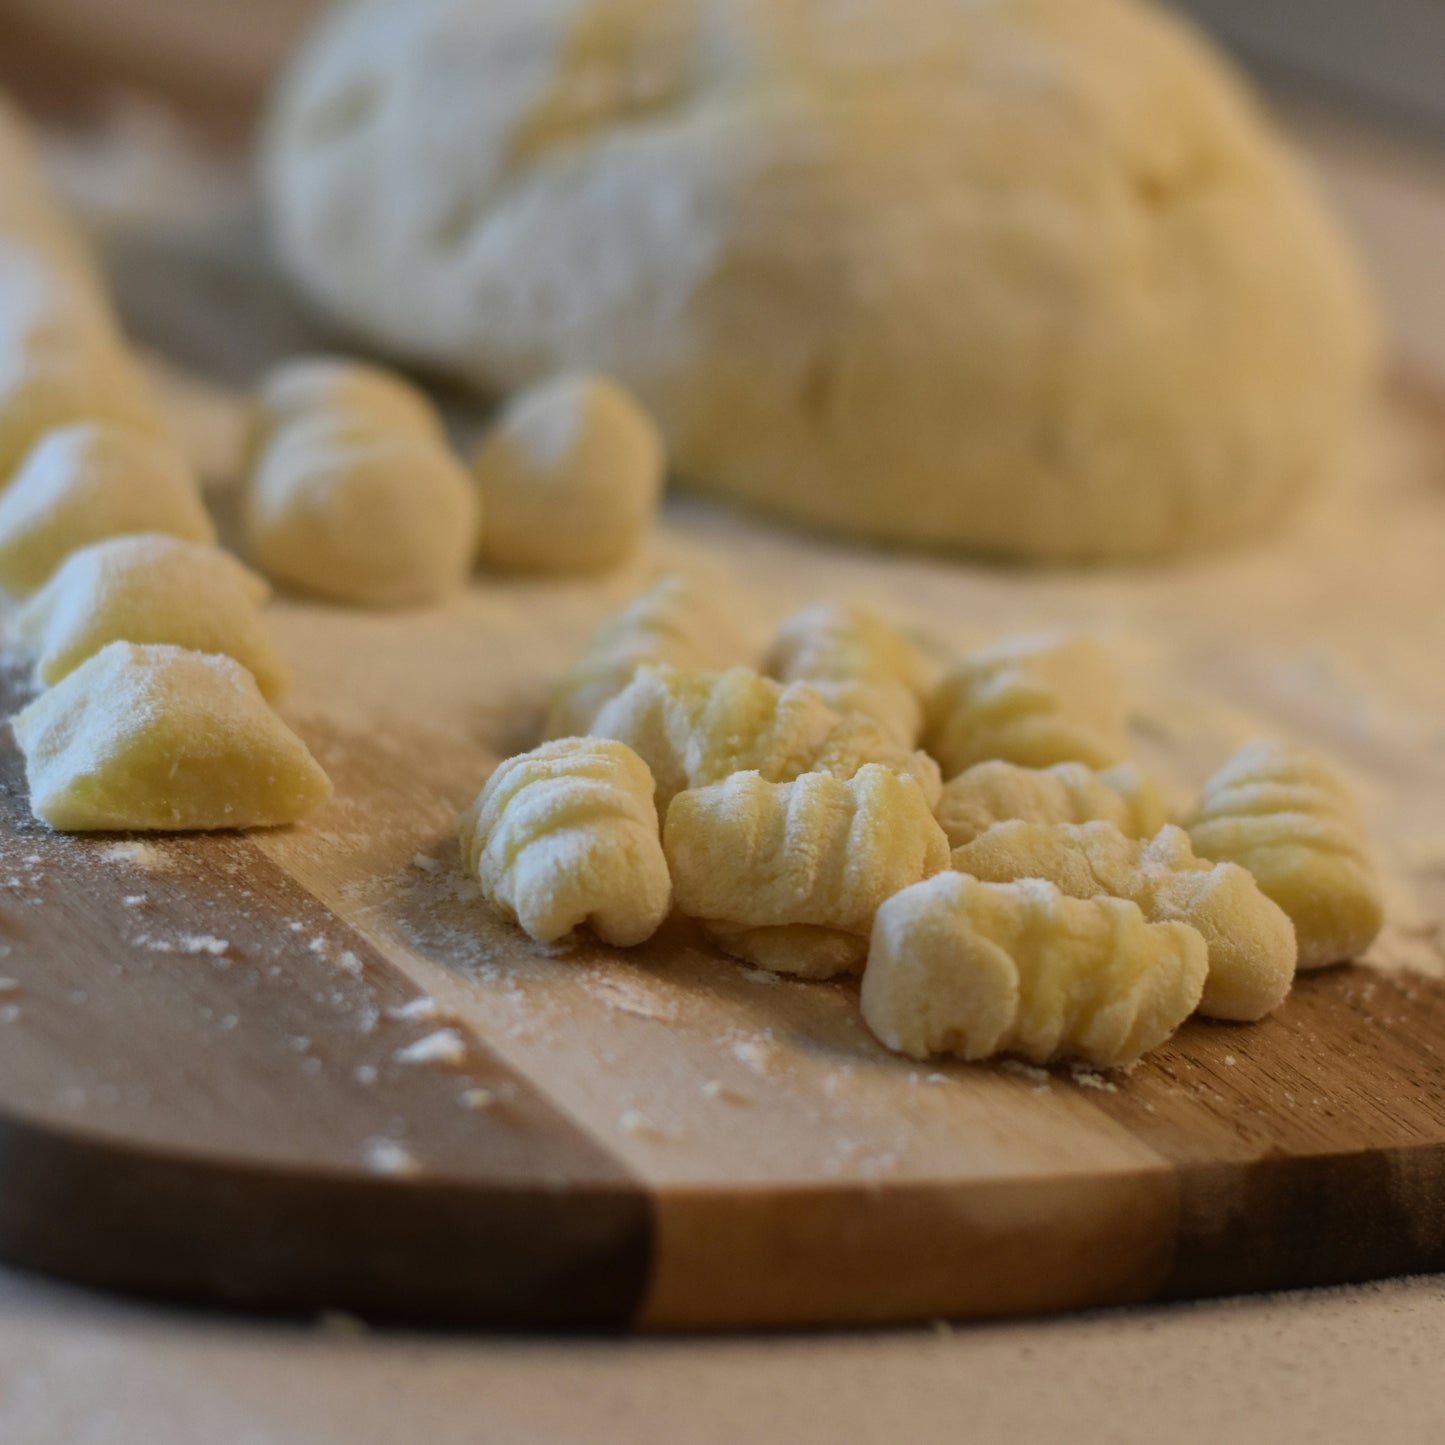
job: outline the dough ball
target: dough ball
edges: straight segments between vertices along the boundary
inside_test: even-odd
[[[464,582],[476,547],[479,503],[466,469],[443,445],[409,431],[357,435],[344,413],[327,413],[288,427],[263,454],[245,500],[245,527],[251,554],[262,570],[304,591],[343,602],[383,607],[435,602]]]
[[[486,519],[481,558],[500,567],[561,572],[592,571],[618,562],[637,547],[656,509],[663,485],[664,451],[655,427],[636,401],[623,388],[601,376],[562,376],[524,392],[510,402],[475,454],[471,465],[483,498]]]
[[[393,371],[343,358],[319,356],[295,358],[273,369],[263,380],[253,401],[250,452],[253,459],[278,431],[308,417],[323,414],[349,417],[358,431],[378,430],[412,433],[438,443],[446,441],[440,412],[421,390]]]
[[[262,625],[259,607],[270,591],[265,582],[222,549],[158,534],[114,537],[71,553],[45,585],[22,606],[15,619],[15,638],[35,656],[37,676],[46,686],[57,683],[102,648],[117,639],[138,644],[166,643],[200,652],[225,654],[245,666],[268,701],[283,692],[288,676]]]
[[[813,526],[889,541],[1049,558],[1148,556],[1258,535],[1348,452],[1376,352],[1374,316],[1350,256],[1289,152],[1224,61],[1186,25],[1142,0],[745,0],[724,6],[677,0],[373,0],[332,9],[279,88],[263,154],[274,245],[305,293],[371,344],[507,394],[568,368],[602,370],[627,386],[658,421],[681,479]]]
[[[159,532],[200,543],[214,543],[215,533],[195,481],[178,450],[109,422],[88,422],[50,432],[32,451],[0,498],[0,586],[14,596],[25,597],[45,582],[68,554],[104,538],[132,533]]]
[[[114,641],[17,715],[12,726],[25,759],[33,813],[60,831],[121,830],[200,830],[278,825],[296,821],[331,796],[329,780],[299,738],[270,710],[250,673],[233,659],[164,645],[143,646]]]

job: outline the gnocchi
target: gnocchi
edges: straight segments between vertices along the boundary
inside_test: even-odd
[[[627,687],[642,664],[663,663],[690,670],[707,671],[739,663],[747,654],[746,640],[710,594],[689,579],[674,575],[663,578],[595,631],[582,653],[552,692],[545,727],[546,737],[588,734],[603,706]]]
[[[177,450],[107,422],[88,422],[50,432],[30,454],[10,485],[0,495],[0,586],[14,596],[25,597],[43,584],[70,553],[93,542],[126,533],[164,533],[192,542],[213,544],[216,534],[200,497],[198,485]]]
[[[1015,820],[1043,823],[1109,822],[1129,838],[1151,837],[1169,821],[1166,807],[1154,783],[1133,763],[1123,763],[1098,772],[1076,761],[1060,763],[1047,768],[1026,768],[999,760],[976,764],[945,784],[936,812],[953,848],[963,846],[998,823]]]
[[[947,867],[949,847],[915,780],[877,764],[866,764],[847,781],[824,773],[807,773],[790,782],[770,783],[757,771],[738,772],[715,785],[678,793],[667,810],[663,841],[678,911],[702,921],[726,952],[773,970],[817,978],[861,968],[874,913],[884,898]]]
[[[481,559],[495,566],[512,569],[559,572],[595,571],[618,563],[637,548],[656,511],[663,485],[665,456],[659,432],[636,400],[618,384],[602,376],[562,375],[523,392],[510,401],[471,459],[488,523],[481,544]]]
[[[877,910],[862,982],[861,1002],[864,1019],[885,1046],[917,1058],[948,1052],[969,1061],[1010,1053],[1039,1064],[1070,1058],[1095,1067],[1127,1066],[1169,1038],[1198,1004],[1208,971],[1206,944],[1195,930],[1179,922],[1148,923],[1135,903],[1109,897],[1076,900],[1040,878],[1003,884],[983,882],[958,872],[945,872],[893,895]]]
[[[1322,761],[1304,749],[1281,742],[1258,740],[1244,745],[1208,782],[1187,828],[1195,850],[1205,858],[1242,865],[1293,921],[1298,942],[1298,967],[1311,969],[1360,956],[1375,939],[1384,923],[1381,887],[1356,804],[1347,789]]]
[[[248,669],[269,701],[283,692],[288,675],[262,627],[258,608],[270,591],[263,580],[221,549],[156,533],[109,538],[71,553],[45,585],[20,608],[14,621],[16,640],[36,657],[36,675],[42,683],[53,686],[111,641],[170,644],[195,651],[228,655]]]
[[[587,738],[558,739],[500,764],[458,824],[465,867],[478,878],[485,898],[536,940],[550,944],[585,924],[604,942],[620,946],[638,945],[653,935],[669,912],[671,889],[653,796],[653,780],[644,761],[619,742]]]
[[[962,658],[945,675],[928,701],[923,742],[949,779],[980,762],[997,760],[1042,769],[1063,762],[1079,762],[1101,770],[1125,759],[1127,712],[1121,683],[1109,659],[1094,641],[1081,637],[1031,639],[1006,643]]]
[[[433,603],[462,585],[470,568],[479,522],[475,493],[461,465],[440,441],[377,416],[360,421],[355,413],[341,409],[310,414],[278,430],[262,450],[245,498],[244,523],[250,552],[263,571],[304,591],[351,604],[390,607]]]
[[[300,819],[331,796],[330,783],[303,743],[267,705],[250,673],[232,658],[165,645],[137,645],[117,640],[107,645],[15,716],[12,727],[24,756],[33,813],[57,830],[207,830],[281,825]]]
[[[926,754],[906,749],[860,713],[841,717],[807,684],[783,685],[740,666],[720,673],[698,673],[660,665],[642,667],[628,686],[599,712],[592,732],[628,743],[648,762],[655,780],[662,811],[677,793],[724,780],[729,774],[757,770],[766,782],[787,782],[807,772],[825,772],[848,780],[866,763],[878,762],[916,778],[931,808],[942,789],[936,765]]]
[[[1292,921],[1261,890],[1248,872],[1232,864],[1209,864],[1196,857],[1183,830],[1168,825],[1147,842],[1127,838],[1109,822],[1052,825],[1014,820],[997,825],[952,854],[954,868],[982,880],[1003,883],[1026,877],[1046,879],[1075,899],[1110,895],[1134,902],[1150,922],[1179,921],[1197,930],[1207,945],[1209,969],[1198,1008],[1209,1017],[1252,1022],[1274,1010],[1288,993],[1295,973],[1296,943]]]
[[[784,682],[805,682],[811,686],[839,713],[858,712],[870,717],[906,747],[917,747],[922,727],[923,705],[929,681],[929,666],[917,645],[875,614],[861,608],[820,604],[800,611],[783,623],[761,667],[765,673]]]

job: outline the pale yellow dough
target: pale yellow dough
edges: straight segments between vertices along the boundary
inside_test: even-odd
[[[547,738],[589,733],[602,707],[627,687],[641,665],[663,663],[691,671],[714,671],[744,662],[748,651],[747,642],[713,592],[691,580],[675,575],[664,577],[599,627],[553,691],[544,728]]]
[[[1041,877],[1076,899],[1111,896],[1134,902],[1150,922],[1179,921],[1195,929],[1208,945],[1209,971],[1199,1006],[1201,1014],[1236,1021],[1254,1021],[1274,1010],[1288,994],[1296,968],[1295,929],[1283,910],[1263,893],[1247,870],[1230,863],[1211,864],[1196,857],[1183,830],[1168,825],[1146,842],[1127,838],[1110,822],[1053,824],[1016,821],[999,824],[952,853],[954,869],[986,881],[1001,883]]]
[[[214,543],[215,533],[195,480],[178,450],[108,422],[77,424],[49,433],[28,457],[10,485],[0,495],[0,586],[14,596],[25,597],[43,584],[70,553],[104,538],[135,533],[162,533],[199,543]]]
[[[1378,348],[1375,319],[1359,272],[1305,175],[1227,60],[1164,6],[1117,0],[356,0],[329,7],[281,85],[265,135],[262,171],[276,253],[312,299],[371,343],[504,395],[571,367],[594,367],[624,382],[660,422],[681,480],[815,526],[888,541],[1046,557],[1130,557],[1193,550],[1260,535],[1350,454]]]
[[[1179,922],[1147,923],[1136,904],[1116,898],[1074,899],[1047,882],[1033,878],[1006,884],[986,883],[956,872],[945,872],[895,895],[878,908],[860,993],[864,1020],[886,1046],[920,1059],[945,1052],[969,1060],[1014,1053],[1038,1065],[1069,1058],[1098,1068],[1128,1065],[1167,1039],[1198,1005],[1208,970],[1207,947],[1197,931]]]
[[[443,445],[446,433],[438,409],[425,393],[392,370],[340,357],[306,355],[281,363],[264,377],[252,401],[249,453],[253,461],[280,430],[319,414],[348,419],[358,431],[406,432]]]
[[[465,469],[442,442],[412,426],[396,426],[389,416],[363,419],[343,408],[310,413],[277,430],[261,452],[245,499],[244,522],[250,555],[266,573],[303,591],[351,604],[390,607],[436,603],[459,588],[467,577],[475,547],[479,522],[477,497]]]
[[[1323,761],[1305,749],[1280,742],[1259,739],[1244,746],[1206,783],[1200,803],[1189,823],[1189,835],[1199,856],[1242,865],[1293,921],[1299,946],[1298,967],[1311,969],[1360,956],[1374,940],[1383,924],[1381,884],[1356,805],[1348,790]]]
[[[1043,823],[1109,822],[1130,838],[1153,837],[1168,820],[1167,809],[1154,783],[1133,763],[1122,763],[1098,772],[1076,761],[1061,763],[1045,768],[1028,768],[1001,761],[977,763],[945,784],[936,814],[954,849],[963,846],[998,823],[1015,820]]]
[[[19,609],[14,623],[16,640],[35,656],[37,677],[46,685],[54,685],[106,645],[117,640],[141,644],[166,643],[200,652],[226,654],[248,668],[266,699],[274,701],[286,687],[287,674],[262,625],[259,609],[270,591],[263,580],[219,548],[157,533],[111,538],[73,552],[44,586]]]
[[[594,571],[614,565],[636,550],[652,522],[662,491],[666,455],[657,430],[637,401],[616,383],[602,376],[575,374],[553,378],[512,398],[472,457],[472,470],[482,497],[486,523],[481,546],[482,560],[501,568],[565,573]]]
[[[1009,642],[961,658],[945,675],[929,699],[923,743],[949,779],[980,762],[999,760],[1037,769],[1072,760],[1101,770],[1125,759],[1127,710],[1122,683],[1104,651],[1089,638],[1073,636],[1033,638]]]
[[[773,970],[817,979],[861,968],[875,911],[888,896],[948,866],[948,845],[916,780],[885,767],[869,763],[847,780],[812,772],[785,783],[768,782],[756,771],[736,773],[717,785],[678,793],[667,810],[663,839],[678,911],[702,921],[726,952]]]
[[[12,726],[25,758],[32,812],[60,831],[131,830],[188,831],[282,825],[300,819],[331,796],[330,783],[301,740],[269,708],[250,673],[232,658],[163,645],[143,646],[113,641],[18,714]]]
[[[741,666],[719,673],[691,672],[664,665],[647,665],[638,670],[632,682],[599,712],[591,732],[625,742],[647,761],[656,783],[659,808],[664,812],[676,793],[721,781],[734,773],[757,770],[766,782],[787,782],[807,772],[826,772],[846,781],[868,763],[881,763],[918,781],[931,808],[942,791],[937,766],[926,754],[903,746],[863,714],[839,715],[807,684],[782,684]]]
[[[640,945],[658,929],[669,910],[670,882],[661,844],[651,776],[643,760],[619,742],[565,737],[501,763],[458,825],[465,868],[479,879],[485,898],[534,938],[549,944],[585,925],[603,941],[620,946]]]
[[[922,727],[923,707],[931,681],[929,664],[914,641],[864,607],[818,604],[794,614],[782,624],[761,666],[765,673],[785,682],[805,682],[814,688],[839,713],[860,712],[872,718],[908,748],[917,747]]]

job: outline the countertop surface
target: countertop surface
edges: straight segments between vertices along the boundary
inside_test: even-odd
[[[341,1317],[306,1323],[227,1318],[96,1296],[35,1278],[0,1272],[0,1439],[7,1445],[303,1445],[382,1442],[647,1442],[908,1440],[1154,1442],[1410,1442],[1433,1439],[1445,1417],[1438,1362],[1445,1347],[1445,1277],[1415,1278],[1353,1288],[1022,1322],[881,1332],[633,1339],[517,1338],[373,1331]],[[1408,376],[1434,391],[1445,385],[1445,157],[1386,142],[1339,121],[1297,114],[1293,119],[1372,262]]]

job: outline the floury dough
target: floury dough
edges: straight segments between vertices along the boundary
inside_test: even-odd
[[[908,543],[1045,557],[1142,557],[1257,535],[1348,452],[1376,350],[1374,320],[1351,259],[1291,157],[1222,60],[1183,24],[1140,0],[898,0],[823,5],[814,0],[375,0],[335,8],[293,64],[273,108],[263,160],[272,231],[280,258],[309,296],[371,344],[504,393],[575,367],[616,376],[659,421],[681,479],[825,529]]]

